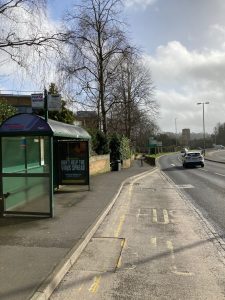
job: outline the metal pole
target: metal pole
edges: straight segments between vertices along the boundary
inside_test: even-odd
[[[204,110],[204,105],[205,103],[204,102],[202,103],[203,107],[203,135],[204,149],[204,154],[205,152],[205,145],[206,147],[205,142],[205,123]]]
[[[204,148],[203,150],[205,155],[206,142],[205,144],[205,117],[204,106],[205,104],[209,104],[211,102],[206,101],[208,102],[198,102],[197,105],[200,105],[201,104],[203,108],[203,145],[204,143],[203,148]]]
[[[44,107],[45,121],[48,122],[48,93],[46,88],[44,88]]]
[[[4,195],[3,177],[2,175],[3,171],[2,152],[2,147],[3,143],[2,139],[4,138],[0,138],[0,170],[1,174],[0,179],[0,217],[3,217],[4,215],[5,206]]]

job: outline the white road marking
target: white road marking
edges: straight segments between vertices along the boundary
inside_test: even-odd
[[[157,246],[157,238],[156,237],[152,237],[151,240],[151,244],[155,249]]]
[[[175,164],[171,164],[171,166],[175,166]]]
[[[216,173],[214,174],[225,177],[225,175],[224,174]]]
[[[152,209],[153,215],[153,223],[157,223],[157,210],[156,209]]]
[[[163,209],[164,223],[165,224],[169,224],[169,218],[168,213],[166,209]]]
[[[190,184],[185,184],[183,185],[174,185],[178,188],[183,188],[181,189],[190,188],[194,188],[194,186]]]

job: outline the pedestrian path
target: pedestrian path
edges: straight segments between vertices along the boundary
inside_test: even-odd
[[[53,282],[46,282],[46,278],[50,279],[52,274],[56,275],[60,265],[62,270],[65,257],[70,256],[71,252],[81,245],[87,237],[91,229],[114,198],[120,188],[121,184],[125,179],[140,173],[145,172],[151,169],[150,165],[145,164],[141,166],[140,161],[134,161],[131,168],[91,177],[91,190],[77,190],[77,188],[71,188],[66,191],[55,194],[55,215],[54,219],[9,217],[0,219],[0,251],[1,255],[0,262],[0,299],[7,300],[19,300],[30,299],[38,291],[40,291],[40,286],[51,287]],[[41,290],[40,295],[45,295]]]

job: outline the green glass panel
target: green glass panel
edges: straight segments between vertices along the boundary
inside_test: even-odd
[[[28,212],[49,213],[50,209],[49,188],[49,178],[45,177],[3,177],[3,193],[5,196],[5,211]]]
[[[27,137],[26,140],[27,165],[27,169],[35,168],[40,166],[40,138],[38,137]]]
[[[42,137],[38,136],[32,137],[2,137],[2,155],[3,169],[3,173],[49,173],[49,137]]]
[[[22,137],[3,137],[2,140],[2,156],[3,172],[20,172],[25,170],[25,151],[24,138]]]

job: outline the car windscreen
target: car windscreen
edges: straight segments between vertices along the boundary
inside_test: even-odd
[[[192,157],[198,157],[202,154],[200,152],[196,152],[194,153],[188,153],[187,156]]]

